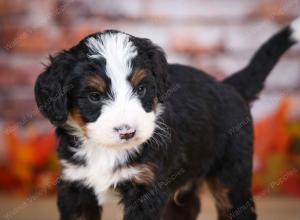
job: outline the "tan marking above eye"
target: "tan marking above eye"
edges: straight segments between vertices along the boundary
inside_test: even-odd
[[[140,83],[147,75],[147,70],[143,69],[139,69],[135,71],[134,72],[131,78],[131,82],[134,87],[137,87]]]
[[[88,86],[92,87],[102,92],[104,92],[106,89],[106,84],[104,80],[99,76],[97,75],[95,75],[88,78]]]

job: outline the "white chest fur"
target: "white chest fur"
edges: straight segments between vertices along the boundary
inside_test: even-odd
[[[114,187],[118,182],[130,179],[139,174],[139,170],[135,168],[131,168],[121,169],[115,170],[116,166],[124,164],[128,159],[128,157],[138,151],[137,147],[130,150],[120,150],[110,149],[104,148],[90,144],[85,144],[79,149],[74,149],[75,153],[74,157],[83,158],[87,161],[85,165],[75,165],[68,162],[64,160],[61,161],[63,167],[62,178],[69,181],[79,181],[88,187],[92,188],[97,196],[99,205],[101,205],[105,202],[109,188],[112,186]]]

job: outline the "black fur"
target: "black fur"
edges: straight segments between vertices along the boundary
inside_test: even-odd
[[[75,60],[71,54],[66,52],[62,52],[55,57],[54,58],[50,57],[50,60],[52,65],[47,68],[44,73],[39,76],[36,82],[35,87],[36,101],[40,111],[46,117],[55,125],[60,125],[64,123],[67,119],[68,111],[68,104],[67,93],[72,90],[72,86],[69,82],[69,72],[72,71]]]
[[[97,204],[97,200],[92,190],[82,186],[80,183],[74,182],[70,182],[60,181],[58,187],[58,206],[60,210],[64,210],[60,213],[61,215],[61,219],[66,220],[70,220],[79,219],[77,220],[86,219],[100,219],[101,211],[102,213],[102,208],[99,208]]]
[[[222,82],[217,81],[202,71],[187,66],[167,64],[163,51],[146,39],[130,37],[138,49],[138,55],[133,62],[134,68],[146,68],[153,74],[147,78],[144,83],[152,89],[142,100],[144,108],[148,111],[152,110],[155,97],[166,107],[159,120],[167,125],[170,133],[167,139],[156,134],[159,144],[148,142],[144,144],[140,153],[130,158],[126,165],[137,164],[154,164],[156,169],[153,183],[145,185],[136,185],[129,181],[119,183],[116,189],[121,194],[121,202],[125,205],[124,220],[159,220],[166,210],[165,217],[171,220],[175,215],[177,219],[195,219],[199,210],[200,202],[194,192],[194,188],[186,194],[183,206],[176,204],[172,199],[176,191],[190,181],[196,181],[200,179],[213,180],[219,219],[232,219],[251,220],[256,219],[255,209],[251,191],[253,140],[253,132],[252,121],[249,109],[249,104],[263,87],[263,82],[282,54],[294,43],[290,39],[291,29],[286,28],[270,40],[260,49],[246,68]],[[86,161],[72,158],[73,152],[70,148],[82,147],[63,125],[67,118],[68,113],[74,109],[79,109],[85,122],[94,121],[101,113],[101,103],[94,105],[87,103],[84,94],[89,91],[85,86],[86,77],[92,74],[103,74],[104,60],[97,61],[88,59],[87,52],[83,39],[77,46],[63,52],[51,60],[51,65],[38,78],[35,89],[37,103],[43,114],[53,123],[58,126],[58,134],[60,138],[59,157],[72,163],[84,165]],[[93,190],[85,187],[81,183],[61,182],[59,186],[58,204],[62,220],[77,219],[96,220],[101,216]],[[74,86],[66,92],[57,96],[56,92],[69,85]],[[246,204],[250,206],[238,215],[233,212]],[[106,91],[102,97],[108,97],[110,91]],[[102,75],[109,85],[109,79]],[[224,196],[220,200],[217,196]]]

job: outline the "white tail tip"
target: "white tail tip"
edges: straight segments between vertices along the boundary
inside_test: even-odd
[[[292,30],[292,36],[291,36],[294,41],[295,39],[298,43],[300,40],[300,17],[297,18],[297,19],[292,22],[290,26]]]

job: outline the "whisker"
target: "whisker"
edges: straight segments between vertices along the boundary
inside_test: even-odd
[[[158,147],[165,147],[167,146],[169,142],[171,137],[171,133],[169,127],[163,121],[158,119],[156,122],[156,126],[154,132],[153,131],[153,136],[147,141],[148,143]]]

